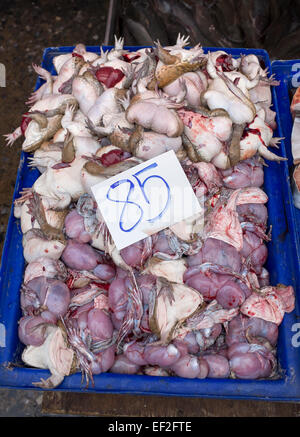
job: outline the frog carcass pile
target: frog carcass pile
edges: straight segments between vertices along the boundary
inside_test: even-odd
[[[6,137],[8,145],[24,135],[23,150],[30,153],[29,164],[41,173],[33,185],[24,190],[15,202],[15,216],[20,218],[26,267],[20,294],[22,314],[18,327],[20,340],[25,346],[22,359],[27,366],[51,370],[51,377],[32,384],[44,388],[55,388],[70,374],[81,371],[88,382],[93,380],[93,375],[107,372],[190,378],[276,378],[278,371],[276,352],[278,330],[285,313],[294,310],[294,289],[288,284],[270,285],[268,272],[264,266],[267,258],[267,243],[271,238],[267,225],[267,196],[262,189],[264,160],[283,160],[269,149],[279,141],[273,135],[276,114],[271,109],[271,86],[277,85],[253,54],[235,59],[221,50],[204,54],[200,44],[187,50],[188,39],[179,35],[174,46],[162,47],[158,41],[153,48],[129,52],[123,48],[123,39],[118,39],[111,51],[89,52],[79,43],[72,52],[56,56],[53,61],[57,74],[53,76],[41,67],[34,65],[34,70],[44,81],[43,85],[28,98],[29,109],[17,129]],[[92,186],[140,163],[170,150],[175,152],[198,198],[205,196],[205,220],[202,226],[196,217],[174,225],[121,250],[117,250],[91,192]]]

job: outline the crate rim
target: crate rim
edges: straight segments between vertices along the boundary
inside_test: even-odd
[[[150,395],[179,396],[187,397],[237,399],[265,400],[274,401],[293,401],[300,400],[300,371],[287,377],[276,380],[251,380],[213,379],[197,380],[203,386],[208,385],[218,393],[221,381],[223,388],[234,385],[238,388],[236,394],[230,389],[219,395],[212,393],[195,393],[183,391],[179,393],[175,383],[191,386],[195,380],[189,380],[184,378],[172,377],[167,378],[142,375],[123,375],[107,373],[95,376],[95,381],[106,380],[106,387],[84,389],[79,373],[66,377],[64,381],[55,391],[71,391],[109,393],[124,393]],[[39,369],[34,369],[23,367],[10,369],[9,363],[2,361],[0,365],[0,387],[43,390],[28,384],[32,382],[32,374],[38,374],[39,378],[48,376],[50,371]],[[236,55],[243,53],[254,54],[264,57],[270,69],[272,67],[267,50],[262,49],[211,47],[203,47],[205,52],[221,50]],[[8,235],[12,228],[14,219],[12,202],[12,205],[2,255],[0,271],[0,289],[3,288],[3,280],[5,269],[4,256],[8,250],[9,244]],[[18,194],[22,176],[22,169],[26,155],[22,151],[13,197],[13,201]],[[47,47],[43,52],[43,64],[49,52],[57,51],[62,52],[71,52],[75,46]],[[132,51],[152,46],[124,46],[124,48]],[[173,391],[163,390],[159,385],[162,381],[166,387],[175,385]],[[273,89],[272,96],[273,105],[278,109],[278,101]],[[99,50],[100,46],[86,46],[86,50],[95,51]],[[145,377],[151,387],[148,391],[144,392]],[[267,384],[268,392],[263,393],[260,389]],[[127,387],[119,386],[120,376]],[[133,380],[138,384],[133,388],[129,388]],[[277,114],[279,132],[281,127],[278,113]],[[114,46],[102,46],[104,50],[112,48]],[[36,88],[40,87],[41,81],[37,80]],[[75,386],[68,386],[73,383],[68,381],[76,382]],[[246,391],[242,392],[245,387]]]

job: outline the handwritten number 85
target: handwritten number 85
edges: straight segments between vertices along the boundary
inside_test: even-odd
[[[144,213],[143,209],[140,205],[133,201],[129,200],[131,194],[135,187],[134,183],[129,179],[124,179],[119,181],[118,181],[111,185],[106,195],[107,199],[117,203],[124,203],[124,205],[120,216],[119,225],[120,229],[125,232],[129,232],[136,228],[141,221],[143,217]],[[150,222],[153,222],[159,219],[164,213],[169,206],[170,198],[170,188],[168,184],[164,178],[158,175],[153,175],[149,176],[142,182],[139,178],[140,175],[145,172],[158,166],[156,162],[150,165],[132,175],[136,180],[146,202],[150,205],[150,201],[147,195],[145,190],[145,186],[148,180],[156,178],[161,180],[164,184],[167,190],[167,199],[165,204],[159,214],[154,217],[146,220]],[[139,217],[135,224],[129,228],[125,229],[123,220],[126,209],[128,204],[136,206],[139,210]],[[128,183],[129,185],[127,196],[125,201],[123,200],[112,199],[110,196],[110,192],[119,186],[124,183]]]

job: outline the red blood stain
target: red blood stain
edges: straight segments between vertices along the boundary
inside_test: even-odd
[[[105,284],[96,282],[91,282],[91,285],[95,285],[100,288],[104,289],[108,291],[108,290],[110,286],[110,284],[108,283],[103,283]]]
[[[259,129],[255,128],[245,127],[244,131],[243,132],[243,136],[242,134],[241,141],[249,135],[249,133],[253,134],[258,135],[259,138],[261,142],[265,147],[266,145],[261,136],[261,131]]]
[[[228,72],[233,70],[232,59],[230,55],[224,54],[222,55],[220,55],[216,60],[216,67],[221,67],[222,71]]]
[[[111,88],[115,86],[119,81],[123,79],[124,75],[124,74],[121,70],[112,68],[113,67],[102,67],[97,70],[95,74],[98,81],[104,84],[107,88]]]
[[[132,56],[129,54],[124,54],[123,57],[124,61],[127,62],[131,63],[133,61],[139,58],[140,56],[140,54],[135,54],[137,55]]]
[[[59,163],[58,163],[52,166],[52,169],[60,169],[70,167],[72,166],[68,163],[65,163],[61,162]]]
[[[28,113],[28,112],[26,113],[22,116],[21,127],[22,134],[25,135],[25,132],[31,120],[31,118],[30,117],[26,117],[26,116]]]
[[[66,282],[66,284],[68,288],[72,288],[73,284],[73,277],[69,278]]]
[[[111,165],[116,164],[120,162],[124,159],[123,156],[123,151],[118,149],[115,149],[103,154],[100,158],[101,164],[106,167],[108,167]]]
[[[73,52],[72,55],[72,57],[78,57],[82,59],[83,59],[85,58],[81,55],[75,52]]]
[[[211,202],[211,206],[214,207],[219,196],[220,195],[216,194],[212,197]]]

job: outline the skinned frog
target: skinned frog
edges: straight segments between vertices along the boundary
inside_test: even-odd
[[[208,74],[211,79],[215,79],[218,77],[217,72],[227,72],[236,71],[239,67],[240,63],[240,59],[235,59],[230,55],[228,55],[225,51],[219,50],[214,52],[209,52],[207,56],[207,62],[206,69]]]
[[[79,71],[84,64],[83,58],[76,56],[69,59],[62,67],[60,73],[56,76],[52,76],[50,72],[39,66],[35,64],[32,65],[34,70],[45,82],[37,91],[33,92],[27,101],[26,104],[30,105],[34,104],[39,100],[44,98],[45,96],[53,94],[64,94],[71,93],[71,88],[72,80],[78,75]]]
[[[64,119],[63,126],[69,126],[67,128],[63,129],[58,138],[58,132],[55,136],[60,140],[53,143],[53,146],[49,145],[46,150],[40,149],[37,150],[32,158],[29,158],[31,167],[38,166],[44,166],[43,172],[49,167],[56,169],[63,168],[64,163],[70,163],[77,157],[81,157],[82,155],[91,156],[98,150],[99,144],[97,140],[92,137],[88,130],[86,135],[85,132],[86,127],[79,123],[70,121],[66,122]],[[76,133],[81,133],[84,135],[74,135],[67,129],[69,128]],[[69,109],[74,112],[74,107]]]
[[[85,192],[81,182],[80,175],[82,167],[86,163],[86,159],[80,157],[76,157],[73,161],[57,168],[50,167],[40,176],[38,178],[33,185],[33,189],[36,193],[40,194],[47,203],[48,207],[52,209],[62,210],[68,207],[71,202],[77,200]]]
[[[64,95],[57,94],[55,95],[50,95],[39,101],[34,105],[28,113],[24,115],[22,123],[13,133],[5,135],[7,145],[11,146],[16,140],[23,135],[25,136],[25,141],[23,142],[22,149],[27,152],[35,151],[41,146],[43,142],[51,139],[60,128],[62,118],[69,104],[72,105],[79,106],[74,96],[66,94]],[[27,118],[27,123],[23,126],[24,122]]]
[[[33,155],[28,157],[28,167],[32,168],[36,167],[41,174],[49,167],[51,167],[61,162],[62,154],[63,142],[45,141],[40,147],[40,148],[35,151]]]
[[[208,85],[208,81],[205,74],[201,70],[196,72],[191,72],[185,73],[175,80],[163,88],[164,92],[171,97],[176,97],[181,92],[182,88],[182,83],[183,81],[186,88],[186,94],[185,99],[188,105],[194,108],[196,108],[201,105],[201,96],[203,92],[207,89]]]
[[[65,240],[61,231],[63,227],[64,221],[66,214],[66,210],[58,211],[49,208],[46,201],[31,189],[26,189],[21,192],[21,197],[15,200],[14,207],[14,215],[16,218],[20,218],[21,229],[24,235],[29,229],[40,229],[49,237],[54,236],[54,238],[59,238],[63,241]]]
[[[232,72],[232,76],[228,78],[226,74],[230,73],[217,73],[218,77],[212,80],[208,87],[207,91],[204,92],[202,97],[203,101],[211,110],[219,108],[222,108],[227,111],[230,117],[234,123],[239,124],[248,123],[252,121],[256,114],[256,110],[254,104],[250,101],[247,85],[245,81],[249,79],[245,78],[245,80],[240,80],[242,75],[239,73]],[[233,80],[238,79],[238,84],[237,86]]]
[[[258,152],[263,158],[274,161],[283,161],[287,159],[282,157],[281,157],[271,152],[268,148],[268,146],[278,147],[277,143],[282,139],[273,137],[273,132],[270,126],[266,124],[264,119],[265,113],[261,109],[252,122],[246,126],[240,142],[240,159],[242,160],[250,158],[254,156]]]
[[[175,137],[169,137],[166,135],[151,131],[146,131],[139,125],[135,130],[130,136],[128,142],[128,149],[130,153],[139,158],[145,160],[150,159],[161,154],[170,150],[174,150],[176,154],[178,152],[182,149],[182,141],[181,136]]]
[[[36,91],[31,94],[26,104],[31,105],[42,99],[48,95],[60,93],[67,93],[67,91],[62,89],[66,83],[71,82],[71,79],[77,75],[82,66],[91,61],[97,55],[90,52],[86,52],[86,47],[82,44],[77,44],[72,52],[54,57],[53,62],[57,75],[52,76],[50,72],[41,67],[34,64],[32,66],[34,70],[45,83],[40,86]]]
[[[184,124],[184,146],[191,161],[196,162],[202,161],[207,162],[212,162],[217,168],[227,168],[230,164],[226,151],[224,148],[224,143],[230,140],[232,132],[232,122],[224,110],[219,110],[214,114],[215,116],[209,118],[198,113],[182,109],[177,112]]]
[[[54,326],[49,324],[45,324],[45,342],[40,346],[33,346],[31,345],[26,347],[22,354],[22,359],[28,366],[47,369],[51,372],[51,376],[45,380],[43,378],[38,382],[33,383],[36,387],[45,388],[55,388],[63,381],[64,377],[70,374],[75,366],[73,363],[76,362],[75,354],[72,348],[70,348],[67,342],[65,333],[63,331],[59,326]]]
[[[195,59],[196,56],[202,56],[204,52],[200,44],[195,45],[195,46],[188,49],[184,48],[190,44],[188,36],[182,35],[179,33],[177,37],[176,44],[172,46],[166,46],[162,49],[165,49],[163,50],[169,52],[170,55],[177,57],[178,60],[183,61],[190,61],[191,59]]]
[[[53,62],[55,69],[58,75],[61,72],[62,68],[66,66],[66,62],[70,60],[73,57],[75,57],[79,55],[83,58],[85,62],[92,62],[99,57],[96,53],[86,51],[86,46],[83,44],[77,44],[74,49],[72,53],[68,53],[60,55],[54,57]]]
[[[104,115],[112,114],[116,114],[124,111],[119,99],[125,97],[126,93],[126,90],[120,90],[116,88],[109,88],[100,95],[85,115],[86,115],[87,119],[91,121],[95,126],[99,125]]]
[[[265,113],[265,118],[266,122],[272,129],[276,129],[276,120],[275,122],[276,112],[271,109],[272,103],[271,86],[276,86],[280,83],[274,79],[272,74],[269,78],[267,75],[267,69],[264,70],[260,65],[259,59],[254,55],[248,55],[246,56],[241,56],[240,70],[250,81],[258,77],[260,78],[256,86],[249,89],[249,93],[251,100],[255,105],[257,111],[263,109]]]
[[[162,88],[171,83],[185,73],[199,70],[206,65],[207,61],[206,57],[203,54],[203,50],[197,46],[192,51],[181,48],[177,51],[173,51],[174,55],[164,48],[163,49],[158,40],[156,43],[156,53],[159,59],[155,73],[155,79],[158,86]]]
[[[126,110],[126,118],[131,123],[135,123],[145,128],[150,129],[160,134],[164,134],[170,137],[177,137],[181,135],[183,131],[183,124],[175,109],[177,109],[184,106],[183,102],[174,102],[169,98],[162,95],[157,95],[154,97],[147,98],[143,95],[137,95],[131,100],[130,104]]]
[[[98,97],[103,93],[104,89],[100,82],[95,78],[94,74],[90,71],[86,71],[81,75],[75,77],[72,83],[72,94],[78,102],[80,110],[85,114],[87,114],[89,110],[95,103]]]

